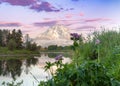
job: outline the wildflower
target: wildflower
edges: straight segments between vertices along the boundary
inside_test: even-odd
[[[55,57],[55,60],[60,61],[58,60],[63,60],[62,56],[63,57],[62,55],[59,55]]]
[[[100,40],[98,38],[95,42],[96,46],[98,44],[100,44]]]
[[[71,38],[72,40],[76,39],[74,40],[80,40],[78,39],[82,36],[77,33],[72,33],[69,35],[73,36]]]

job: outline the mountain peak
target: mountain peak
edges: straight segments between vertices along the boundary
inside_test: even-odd
[[[57,25],[50,27],[48,30],[41,34],[39,36],[40,39],[55,40],[56,39],[70,39],[70,34],[69,29],[61,25]]]
[[[50,27],[48,30],[43,33],[39,35],[38,36],[34,41],[39,45],[43,46],[41,47],[46,47],[50,45],[67,46],[65,45],[69,46],[67,45],[72,45],[73,42],[70,40],[70,34],[69,29],[61,25],[57,25]]]

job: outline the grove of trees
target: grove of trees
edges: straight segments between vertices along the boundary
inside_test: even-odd
[[[28,40],[26,41],[27,40],[23,41],[23,35],[21,30],[19,30],[13,29],[12,31],[4,29],[5,30],[0,30],[0,47],[6,47],[10,50],[15,50],[26,49],[32,51],[37,50],[37,44],[35,43],[31,43],[33,42]]]

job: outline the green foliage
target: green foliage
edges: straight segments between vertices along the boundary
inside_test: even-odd
[[[0,46],[4,47],[7,46],[8,41],[7,40],[9,39],[7,39],[9,32],[9,30],[0,30]]]
[[[53,45],[49,45],[51,46],[47,46],[49,47],[45,50],[50,51],[57,51],[55,50],[60,51],[70,51],[71,50],[71,46],[61,46]]]
[[[36,51],[37,49],[37,44],[34,42],[35,43],[31,44],[31,51]]]
[[[9,41],[14,40],[14,41],[16,44],[16,49],[21,49],[22,47],[22,42],[23,44],[22,38],[22,34],[21,30],[16,31],[15,29],[11,31],[13,32],[11,34],[9,30],[0,30],[0,46],[5,47],[9,44]]]
[[[65,65],[60,63],[60,64],[58,62],[58,65],[63,65],[60,67],[59,66],[55,74],[52,76],[53,78],[45,82],[42,82],[38,85],[41,86],[119,86],[120,84],[117,80],[114,79],[114,77],[110,76],[107,74],[108,70],[107,69],[103,64],[95,62],[87,61],[89,62],[85,62],[80,65],[79,64],[76,68],[76,66],[72,64],[65,64]],[[50,67],[56,64],[55,62],[55,64],[51,63],[46,63],[48,64],[44,67],[47,69],[48,69],[52,68]],[[116,84],[118,85],[115,85]]]
[[[13,50],[16,49],[16,45],[17,45],[15,41],[12,39],[10,39],[8,43],[8,48],[9,50]]]
[[[32,51],[37,51],[38,49],[37,45],[34,41],[34,43],[28,42],[26,44],[26,49]]]
[[[117,46],[119,46],[120,44],[120,40],[119,42],[120,38],[120,33],[115,31],[102,31],[101,33],[99,32],[93,32],[95,33],[91,36],[93,37],[92,40],[89,36],[86,42],[81,46],[84,48],[80,48],[81,56],[82,57],[85,59],[94,59],[93,56],[98,53],[95,53],[97,48],[97,46],[95,44],[95,40],[98,39],[101,41],[99,45],[99,49],[100,53],[99,52],[100,56],[100,59],[103,59],[103,61],[107,58],[113,57],[112,56],[114,47]]]
[[[48,50],[56,50],[57,49],[57,45],[50,45],[49,47],[48,45]]]
[[[0,30],[0,46],[2,46],[2,30]]]
[[[16,33],[16,40],[17,46],[16,47],[17,49],[21,49],[22,47],[22,42],[23,44],[22,38],[22,34],[21,30],[18,30]]]
[[[10,32],[9,30],[0,30],[0,48],[1,46],[0,50],[1,52],[0,53],[3,54],[23,54],[34,53],[38,53],[38,48],[39,48],[36,43],[32,43],[32,42],[28,40],[30,40],[29,36],[25,45],[23,42],[23,36],[21,30],[18,30],[14,29]],[[22,51],[19,51],[20,50]],[[33,51],[35,52],[32,52]]]
[[[15,81],[11,81],[13,82],[6,82],[8,83],[4,82],[3,81],[2,86],[21,86],[23,83],[23,81],[22,81],[15,83]]]
[[[22,34],[21,30],[16,31],[14,28],[12,31],[13,32],[9,34],[9,40],[12,39],[16,42],[16,49],[21,49],[22,47],[22,42],[23,44],[22,38]]]
[[[41,86],[120,86],[120,75],[119,77],[120,71],[120,47],[119,49],[120,43],[120,33],[115,31],[104,31],[100,33],[96,32],[93,34],[93,38],[91,39],[89,36],[86,42],[83,42],[83,40],[78,40],[83,38],[82,37],[80,38],[77,37],[81,37],[75,33],[75,34],[72,35],[77,38],[75,39],[72,47],[72,48],[74,51],[74,56],[72,60],[74,60],[69,64],[67,64],[57,63],[57,65],[56,65],[56,61],[55,63],[50,63],[46,65],[46,70],[50,70],[50,69],[52,66],[63,65],[60,67],[58,67],[55,73],[55,74],[50,73],[52,74],[52,78],[47,81],[43,81],[38,85]],[[97,44],[96,42],[97,39]],[[99,40],[101,41],[98,41]]]

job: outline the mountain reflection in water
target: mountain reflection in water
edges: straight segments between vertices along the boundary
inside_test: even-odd
[[[43,68],[44,68],[46,60],[47,61],[54,62],[55,60],[55,59],[51,57],[54,57],[59,54],[42,54],[37,56],[33,56],[27,57],[29,56],[23,57],[0,57],[0,86],[1,86],[1,85],[3,81],[8,82],[10,82],[14,80],[19,81],[23,80],[23,85],[21,86],[33,86],[33,82],[34,84],[34,86],[37,86],[38,82],[34,79],[36,78],[39,81],[46,80],[46,76],[47,77],[49,76],[50,78],[49,74],[46,72],[45,72]],[[64,61],[64,63],[68,62],[71,60],[68,58],[67,57]]]

